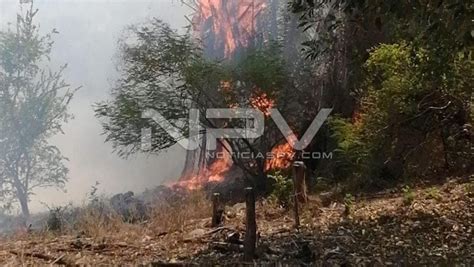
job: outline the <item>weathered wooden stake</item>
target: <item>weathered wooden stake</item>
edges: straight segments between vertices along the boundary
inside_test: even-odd
[[[214,193],[212,196],[212,221],[211,225],[212,227],[216,227],[220,225],[221,221],[222,214],[220,211],[219,207],[220,203],[219,204],[220,194],[218,193]]]
[[[299,205],[298,196],[295,189],[294,194],[294,210],[295,224],[295,228],[298,229],[299,229],[300,224],[299,215]]]
[[[244,260],[249,261],[253,260],[255,255],[256,243],[256,233],[257,227],[256,223],[255,206],[255,196],[254,191],[252,187],[247,187],[249,188],[245,188],[246,206],[246,231],[244,243]]]
[[[293,164],[293,173],[294,189],[296,194],[299,201],[299,202],[306,203],[307,199],[307,192],[305,178],[305,166],[304,162],[300,161],[295,161]]]
[[[295,228],[298,229],[300,225],[299,214],[299,202],[301,202],[305,203],[307,200],[306,190],[305,177],[305,167],[303,162],[301,161],[295,161],[293,164],[293,175],[294,197],[294,208],[295,224]]]

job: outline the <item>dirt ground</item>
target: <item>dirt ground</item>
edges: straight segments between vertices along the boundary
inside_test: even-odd
[[[474,266],[474,238],[473,227],[474,199],[472,182],[452,180],[440,186],[413,189],[413,200],[405,193],[388,193],[369,198],[357,198],[350,206],[335,202],[323,207],[319,198],[313,196],[303,209],[301,216],[301,226],[298,230],[294,228],[293,212],[262,200],[257,203],[258,245],[255,263],[277,265],[322,265],[331,266],[354,265],[389,266],[424,264]],[[64,265],[128,265],[177,266],[207,264],[234,265],[242,263],[242,239],[245,232],[245,203],[239,203],[225,209],[224,224],[215,228],[210,228],[210,218],[187,220],[180,229],[170,232],[153,230],[150,221],[139,224],[126,224],[100,237],[79,233],[65,235],[49,233],[23,233],[0,241],[0,264],[6,266],[57,264]]]

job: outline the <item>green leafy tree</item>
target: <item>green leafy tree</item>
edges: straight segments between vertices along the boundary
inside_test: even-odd
[[[473,155],[469,149],[472,145],[470,129],[472,118],[470,113],[471,107],[472,89],[470,85],[474,74],[471,59],[462,53],[454,54],[450,61],[440,65],[428,50],[403,42],[399,44],[383,44],[372,50],[364,67],[368,74],[363,84],[365,91],[360,100],[360,106],[357,116],[353,121],[334,119],[331,123],[337,143],[342,166],[346,167],[346,175],[355,177],[368,185],[381,182],[380,178],[391,181],[410,176],[424,176],[443,169],[468,170]]]
[[[266,113],[270,107],[277,108],[296,132],[307,127],[307,119],[311,122],[319,108],[307,109],[308,104],[316,102],[314,93],[301,98],[303,92],[315,89],[309,84],[303,84],[299,78],[308,73],[304,66],[292,72],[287,69],[280,47],[276,44],[270,44],[262,48],[245,51],[240,58],[230,62],[209,60],[203,57],[200,49],[188,33],[179,34],[164,23],[158,20],[153,20],[143,25],[134,26],[129,29],[120,43],[121,66],[122,76],[112,91],[113,100],[96,104],[96,115],[102,120],[104,132],[119,154],[125,156],[138,152],[157,153],[177,143],[159,126],[148,119],[142,119],[142,112],[148,108],[154,109],[171,121],[185,138],[189,135],[187,122],[190,108],[197,108],[203,115],[208,108],[252,107],[258,108]],[[270,117],[266,115],[265,135],[255,140],[225,138],[221,140],[222,146],[234,152],[247,152],[264,155],[258,158],[248,159],[233,157],[234,164],[240,167],[248,177],[261,177],[256,180],[263,188],[266,181],[265,155],[276,145],[285,140],[275,125],[271,123]],[[244,122],[237,120],[210,120],[201,115],[199,123],[206,128],[242,128]],[[141,131],[144,127],[152,129],[151,146],[144,151],[141,146]]]
[[[356,185],[368,186],[379,185],[405,177],[433,173],[442,170],[467,170],[472,155],[467,148],[472,146],[472,123],[472,64],[472,20],[473,8],[471,3],[464,1],[389,1],[373,0],[367,1],[345,0],[330,1],[326,0],[293,0],[290,5],[294,13],[299,15],[300,25],[305,31],[312,32],[314,37],[303,43],[308,57],[315,61],[331,62],[326,59],[342,59],[349,63],[342,66],[347,72],[348,82],[351,86],[333,98],[335,106],[341,105],[349,94],[354,100],[354,105],[350,106],[350,110],[336,109],[340,116],[332,118],[329,140],[335,140],[337,158],[326,167],[335,178],[352,179]],[[345,83],[336,83],[334,88],[343,87]]]
[[[349,30],[354,37],[361,36],[367,39],[381,31],[388,36],[380,41],[388,41],[403,38],[412,41],[416,40],[429,44],[434,47],[441,47],[453,49],[468,49],[472,46],[473,36],[471,29],[473,24],[472,17],[474,10],[471,3],[464,1],[446,1],[440,0],[418,1],[395,1],[373,0],[366,1],[350,0],[338,0],[334,1],[324,0],[293,0],[290,4],[293,12],[299,15],[300,21],[300,26],[307,30],[317,29],[318,33],[315,38],[304,43],[309,56],[313,58],[317,56],[335,42],[339,32]]]
[[[22,212],[25,217],[29,216],[28,202],[35,189],[41,187],[63,187],[67,179],[68,170],[64,164],[67,159],[61,155],[59,149],[48,142],[51,137],[61,132],[61,125],[72,117],[67,111],[68,105],[75,91],[62,78],[65,65],[57,71],[53,71],[46,67],[53,43],[51,34],[41,35],[33,20],[37,12],[31,4],[25,14],[18,16],[15,30],[0,31],[0,163],[0,197],[4,203],[8,204],[15,200],[19,202]]]

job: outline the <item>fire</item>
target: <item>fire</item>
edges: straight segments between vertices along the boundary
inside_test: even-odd
[[[196,12],[193,18],[193,29],[198,38],[202,40],[204,44],[204,55],[214,58],[224,58],[231,59],[239,49],[251,46],[257,35],[258,28],[262,25],[261,20],[262,16],[267,9],[267,4],[268,0],[194,0]],[[193,173],[192,175],[184,174],[177,183],[171,185],[182,187],[191,190],[198,189],[210,182],[220,182],[224,181],[226,175],[231,169],[233,164],[231,154],[222,146],[218,152],[222,156],[209,163],[202,165],[199,170],[198,174]],[[254,108],[261,110],[266,116],[270,116],[270,111],[275,105],[275,101],[269,97],[266,93],[257,90],[250,100],[250,105]],[[286,166],[290,164],[289,159],[279,157],[280,153],[288,150],[286,144],[275,148],[274,150],[276,157],[268,161],[267,166],[267,170]],[[226,102],[231,108],[235,108],[239,107],[233,99],[233,85],[232,81],[221,81],[218,90],[226,94]]]
[[[274,147],[271,152],[272,158],[267,160],[265,168],[266,171],[282,169],[285,169],[290,167],[292,162],[294,158],[294,151],[292,147],[289,143],[285,142],[284,144],[281,144]]]
[[[209,176],[208,181],[213,182],[220,182],[224,180],[224,176],[227,171],[231,168],[232,164],[232,160],[228,152],[221,153],[225,156],[214,161],[208,169]]]
[[[219,152],[215,154],[219,157],[213,162],[202,172],[200,174],[189,177],[183,177],[177,182],[170,185],[172,186],[176,186],[185,188],[189,190],[194,190],[202,188],[206,184],[212,182],[222,182],[225,178],[225,174],[229,171],[233,164],[231,156],[227,150],[223,149]]]
[[[266,0],[199,0],[197,13],[194,18],[195,31],[203,35],[211,40],[214,52],[223,49],[225,58],[229,58],[235,51],[238,47],[248,47],[250,41],[255,35],[256,18],[262,11],[266,9]]]
[[[267,171],[279,169],[285,169],[291,166],[294,156],[294,152],[292,147],[289,143],[285,142],[286,143],[275,146],[270,153],[272,157],[268,159],[265,166],[265,170]],[[258,109],[263,112],[265,116],[270,116],[271,110],[275,105],[275,101],[271,98],[264,92],[257,90],[255,94],[250,98],[250,103],[252,107]]]
[[[263,112],[265,116],[270,116],[271,111],[270,110],[275,106],[275,102],[273,99],[269,98],[267,94],[263,92],[258,92],[250,99],[250,103],[252,107],[258,109]]]

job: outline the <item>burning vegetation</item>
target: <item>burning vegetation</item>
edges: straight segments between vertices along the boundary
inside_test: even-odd
[[[205,56],[212,59],[217,58],[230,62],[239,62],[241,70],[234,70],[233,76],[218,80],[217,92],[221,98],[215,98],[217,104],[224,99],[221,107],[240,108],[250,107],[260,110],[266,117],[270,117],[270,110],[277,107],[277,97],[271,97],[269,92],[278,92],[280,84],[275,85],[271,77],[261,79],[256,76],[262,67],[268,68],[273,65],[265,65],[245,66],[251,64],[261,56],[261,51],[246,57],[242,52],[249,49],[257,49],[257,42],[262,41],[269,42],[273,37],[261,23],[270,16],[276,16],[269,7],[275,8],[278,4],[264,0],[252,1],[228,1],[202,0],[195,3],[196,12],[193,16],[193,22],[194,34],[202,41]],[[258,167],[263,171],[274,171],[287,169],[291,165],[292,151],[288,146],[277,146],[267,153],[263,150],[254,150],[258,145],[243,144],[232,140],[225,140],[229,144],[224,151],[216,151],[223,155],[216,159],[210,159],[207,154],[203,152],[206,146],[205,141],[197,151],[188,151],[188,159],[182,175],[178,182],[172,185],[183,186],[190,189],[195,188],[201,188],[207,183],[223,182],[226,176],[232,176],[243,169],[245,175],[253,176],[258,172]],[[253,154],[265,154],[268,158],[263,159],[263,163],[258,163],[256,159],[243,159],[230,156],[234,154],[253,150]],[[276,141],[276,137],[267,136],[269,149]],[[271,71],[281,72],[282,69],[269,69],[265,75],[269,75]],[[231,127],[234,122],[225,122],[225,127]],[[249,70],[255,73],[249,73],[248,67],[259,69]],[[215,121],[212,125],[219,125]],[[267,39],[261,39],[265,35]],[[232,161],[236,159],[238,164]],[[284,66],[275,66],[279,68]]]
[[[278,145],[272,149],[271,153],[273,157],[272,158],[267,160],[265,168],[267,171],[284,170],[288,169],[293,161],[295,156],[295,152],[290,144],[285,142],[286,143]]]
[[[199,0],[196,4],[197,11],[193,17],[193,24],[195,32],[202,39],[205,44],[204,46],[207,56],[222,58],[231,58],[237,50],[249,47],[255,39],[262,15],[267,7],[267,0],[249,0],[233,1],[211,0]]]
[[[173,187],[178,186],[183,187],[189,190],[193,190],[200,189],[206,185],[210,183],[219,183],[224,181],[227,173],[232,167],[232,160],[231,156],[227,150],[223,149],[222,151],[215,153],[216,157],[212,162],[206,165],[204,170],[200,170],[199,174],[189,177],[184,176],[180,178],[178,182],[170,184]]]
[[[29,263],[33,259],[66,265],[110,262],[138,264],[196,263],[227,264],[258,261],[265,264],[316,265],[375,265],[434,264],[447,265],[472,262],[473,219],[472,118],[472,84],[468,78],[473,76],[472,60],[470,23],[466,3],[419,6],[405,1],[363,4],[359,1],[197,0],[185,1],[195,12],[191,20],[193,32],[179,33],[157,18],[130,28],[124,33],[132,42],[120,41],[120,78],[112,89],[113,100],[96,103],[95,111],[102,124],[107,139],[121,156],[142,153],[153,154],[173,146],[184,138],[197,139],[197,149],[190,141],[183,171],[176,181],[147,191],[136,197],[131,191],[108,198],[97,196],[94,187],[84,208],[53,208],[44,230],[28,227],[24,220],[17,240],[0,244],[0,259],[12,264]],[[249,138],[233,138],[228,134],[216,139],[217,148],[209,152],[212,130],[242,129],[257,124],[256,118],[226,118],[207,116],[208,109],[258,110],[264,123],[263,134]],[[30,192],[9,173],[13,165],[20,174],[30,175],[28,165],[6,163],[0,156],[1,196],[16,193],[23,207]],[[35,158],[22,155],[4,157],[26,162],[45,155],[61,161],[60,153],[38,153],[46,141],[39,132],[40,144],[34,147]],[[303,138],[313,123],[319,127],[316,135],[302,151],[294,149],[297,137]],[[151,107],[167,121],[166,125],[144,116],[144,107]],[[325,153],[334,152],[334,160],[301,157],[306,152]],[[2,32],[0,50],[20,39]],[[0,80],[19,72],[2,73],[10,66],[0,59]],[[281,128],[273,118],[276,110],[288,124]],[[326,122],[318,114],[327,107],[334,112]],[[61,106],[58,116],[66,120],[64,102],[53,102]],[[143,129],[152,133],[145,147],[142,142]],[[0,92],[0,100],[7,99],[11,92],[8,87]],[[61,183],[67,170],[62,169],[54,182]],[[3,126],[12,121],[4,119],[0,133],[13,133]],[[194,129],[187,118],[197,118],[198,131]],[[47,245],[36,242],[32,236],[43,240]],[[23,74],[37,71],[36,65]]]

